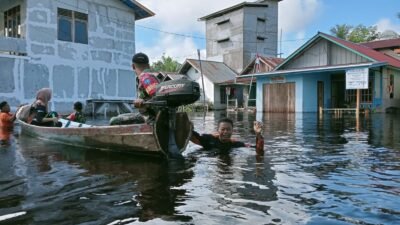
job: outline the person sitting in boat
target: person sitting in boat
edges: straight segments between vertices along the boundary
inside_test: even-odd
[[[233,139],[231,138],[233,130],[233,121],[228,118],[223,118],[218,121],[218,131],[214,134],[204,134],[200,135],[198,132],[194,131],[192,133],[191,141],[196,144],[201,145],[205,150],[214,149],[218,149],[222,153],[228,152],[231,148],[244,147],[255,147],[257,155],[264,155],[264,139],[261,133],[263,126],[262,122],[254,121],[254,130],[256,134],[256,145],[247,144]]]
[[[16,119],[16,115],[10,113],[10,107],[8,103],[9,102],[4,101],[0,103],[0,145],[8,145],[9,143],[10,135],[12,131],[14,126],[14,122]],[[15,110],[18,111],[18,110],[19,109]]]
[[[49,88],[41,88],[37,93],[35,102],[34,102],[31,107],[35,109],[34,110],[36,115],[35,116],[31,122],[32,125],[40,126],[53,127],[61,127],[62,123],[58,121],[58,116],[57,112],[48,112],[48,104],[51,99],[52,93],[51,89]]]
[[[82,111],[83,107],[83,104],[80,102],[78,101],[74,103],[74,112],[67,116],[67,118],[68,120],[80,123],[85,123],[86,121],[86,119]]]
[[[135,73],[137,77],[137,87],[138,99],[134,100],[134,104],[135,108],[138,108],[139,112],[138,114],[134,114],[130,113],[126,114],[122,114],[116,117],[111,118],[110,125],[131,124],[146,123],[144,122],[153,123],[156,117],[157,110],[153,107],[143,104],[149,100],[155,95],[156,91],[156,87],[159,82],[158,80],[150,71],[149,59],[147,55],[143,53],[138,53],[133,56],[132,61],[132,68]]]

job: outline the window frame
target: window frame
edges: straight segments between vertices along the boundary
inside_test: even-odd
[[[21,38],[21,9],[20,5],[17,5],[5,11],[4,12],[4,36],[7,37],[17,38]]]
[[[394,76],[395,75],[391,74],[389,76],[389,88],[388,86],[389,90],[389,98],[392,99],[394,98]]]
[[[368,80],[368,89],[360,89],[360,104],[369,104],[373,103],[374,96],[373,91],[374,93],[374,75],[370,74],[369,73]],[[357,90],[355,89],[345,89],[345,101],[349,103],[354,103],[356,102],[357,94]]]
[[[88,14],[71,10],[62,8],[57,8],[57,39],[60,41],[70,42],[82,44],[88,44],[89,40],[88,33],[89,35],[88,29],[90,28],[88,27],[89,23]],[[70,32],[71,30],[69,40],[65,40],[61,38],[62,34],[60,28],[60,19],[69,20],[70,24],[69,26]],[[76,31],[77,27],[76,23],[78,22],[84,24],[86,29],[85,28],[84,36],[80,38],[77,35],[78,32]],[[80,41],[83,40],[85,41]]]

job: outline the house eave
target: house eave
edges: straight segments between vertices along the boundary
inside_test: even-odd
[[[322,67],[305,68],[290,70],[282,70],[256,74],[250,75],[243,75],[240,77],[249,77],[256,76],[254,77],[266,76],[282,75],[281,74],[287,75],[297,73],[297,74],[315,72],[322,72],[339,71],[348,69],[352,69],[362,67],[374,68],[376,67],[385,66],[389,64],[385,62],[371,62],[369,63],[356,64],[346,65],[326,66]]]
[[[241,8],[248,7],[268,7],[268,4],[262,3],[255,3],[243,2],[238,4],[224,9],[210,14],[206,16],[202,17],[197,20],[202,21],[203,21],[217,17],[231,12]]]
[[[156,14],[143,5],[138,2],[134,0],[119,0],[122,2],[134,11],[135,16],[135,20],[138,20],[154,16]]]

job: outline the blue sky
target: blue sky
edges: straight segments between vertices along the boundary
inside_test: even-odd
[[[305,42],[319,31],[330,34],[330,28],[338,24],[347,24],[355,26],[361,24],[368,26],[377,26],[379,31],[383,31],[389,29],[393,30],[400,34],[400,19],[396,16],[400,11],[400,0],[284,0],[279,3],[279,29],[283,29],[282,44],[282,50],[284,58],[288,56]],[[181,62],[186,58],[197,58],[196,51],[200,48],[203,59],[205,56],[205,39],[189,37],[191,36],[200,37],[205,37],[205,23],[197,20],[198,18],[242,2],[244,0],[170,0],[166,1],[154,0],[140,0],[138,1],[157,14],[153,17],[137,21],[136,26],[136,51],[146,52],[153,61],[160,59],[163,54],[174,58]],[[246,0],[250,2],[253,0]]]

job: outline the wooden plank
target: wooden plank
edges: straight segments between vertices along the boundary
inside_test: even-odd
[[[285,113],[290,113],[295,112],[295,83],[279,83],[275,84],[264,84],[263,90],[264,98],[264,112]]]

